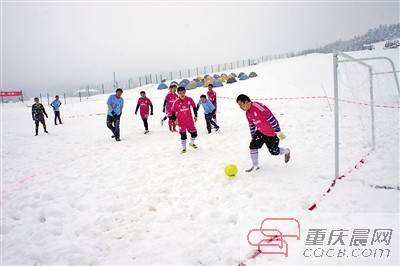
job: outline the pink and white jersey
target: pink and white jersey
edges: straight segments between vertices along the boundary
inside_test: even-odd
[[[172,115],[171,112],[172,104],[173,106],[174,101],[178,99],[178,95],[175,93],[170,92],[166,95],[165,99],[166,103],[165,111],[166,109],[166,114],[167,116],[171,116]]]
[[[207,91],[207,96],[209,101],[210,100],[213,104],[215,108],[216,110],[217,108],[217,100],[216,102],[217,96],[215,91]]]
[[[192,98],[185,96],[184,100],[179,99],[175,100],[171,109],[172,110],[170,111],[175,113],[178,120],[179,125],[190,124],[188,123],[193,123],[193,117],[190,108],[191,106],[194,110],[196,107],[196,105]]]
[[[140,114],[142,117],[147,116],[148,116],[149,112],[149,109],[152,104],[151,100],[149,98],[145,97],[140,97],[138,100],[137,104],[140,106]]]
[[[251,102],[251,106],[249,110],[247,111],[246,112],[246,116],[248,120],[249,124],[254,124],[254,125],[257,129],[259,131],[263,134],[271,137],[275,136],[275,132],[274,127],[278,129],[279,129],[279,125],[277,121],[270,110],[264,105],[258,102]],[[272,121],[273,125],[271,123]]]

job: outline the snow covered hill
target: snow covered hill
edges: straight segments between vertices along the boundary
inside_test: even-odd
[[[373,152],[358,169],[336,183],[329,194],[325,194],[334,179],[334,131],[332,54],[311,54],[305,56],[267,62],[237,70],[237,73],[255,71],[258,77],[217,88],[219,132],[207,133],[201,108],[196,126],[199,134],[196,143],[200,148],[181,155],[180,134],[169,132],[166,125],[160,126],[163,101],[167,91],[155,89],[157,85],[149,85],[124,92],[125,106],[121,122],[121,142],[115,142],[106,126],[106,101],[109,95],[98,95],[82,102],[71,101],[61,106],[61,116],[64,124],[55,126],[51,109],[46,106],[49,117],[47,121],[49,134],[44,134],[41,127],[39,136],[34,137],[34,125],[29,108],[19,103],[2,105],[2,229],[2,265],[53,265],[60,264],[101,265],[178,264],[204,265],[271,264],[350,264],[347,260],[324,258],[312,261],[293,257],[293,245],[289,257],[263,254],[250,258],[256,248],[248,244],[246,237],[248,231],[259,226],[264,218],[282,214],[299,219],[302,223],[302,244],[305,238],[307,222],[314,222],[316,227],[331,228],[356,213],[364,222],[366,217],[382,218],[381,224],[398,222],[399,206],[399,190],[375,189],[371,185],[399,185],[398,132],[392,132],[393,147],[398,152]],[[275,115],[287,137],[280,145],[291,149],[292,160],[286,165],[281,156],[271,156],[266,148],[260,150],[260,170],[250,173],[243,171],[251,166],[249,150],[250,134],[244,113],[234,100],[242,93],[267,105]],[[145,90],[154,105],[154,115],[149,118],[150,133],[146,135],[140,117],[133,114],[141,90]],[[350,53],[355,57],[386,56],[399,64],[398,50],[376,50]],[[239,171],[237,177],[229,181],[224,174],[224,166],[229,163],[237,164]],[[186,93],[197,102],[207,88],[199,88]],[[388,257],[386,263],[399,263],[398,257]],[[318,208],[311,212],[307,209],[315,202]],[[360,259],[361,263],[368,264],[373,262]],[[394,234],[398,237],[398,226]]]

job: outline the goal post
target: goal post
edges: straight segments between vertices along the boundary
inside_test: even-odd
[[[333,55],[334,102],[335,110],[334,116],[335,132],[335,179],[339,178],[358,162],[373,151],[380,149],[382,156],[386,153],[394,157],[393,164],[398,172],[399,144],[399,99],[400,91],[398,78],[394,63],[389,57],[356,58],[336,50]]]

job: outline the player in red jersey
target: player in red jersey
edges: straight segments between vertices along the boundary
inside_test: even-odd
[[[178,121],[179,127],[179,132],[181,136],[182,152],[180,153],[186,153],[186,143],[187,135],[186,131],[190,133],[191,137],[190,141],[189,146],[197,150],[197,146],[194,143],[197,136],[197,130],[194,123],[197,121],[197,112],[196,105],[192,98],[186,96],[186,91],[185,87],[178,87],[177,91],[179,98],[176,100],[174,102],[171,109],[172,115],[172,119]],[[191,108],[193,109],[194,119],[191,112]]]
[[[149,108],[150,110],[150,115],[153,115],[153,107],[152,103],[150,99],[146,97],[146,95],[145,91],[141,91],[140,93],[141,97],[138,100],[135,112],[135,115],[137,115],[137,112],[140,106],[140,115],[143,121],[143,125],[144,123],[145,130],[144,134],[145,134],[149,133],[148,126],[148,122],[147,122],[149,115]]]
[[[178,94],[177,96],[176,91],[178,86],[176,82],[171,82],[169,89],[170,90],[166,96],[164,101],[163,108],[163,112],[167,113],[166,114],[165,116],[161,121],[161,126],[168,117],[169,121],[168,119],[169,130],[172,132],[177,132],[176,127],[176,122],[171,119],[172,117],[171,110],[173,102],[177,99],[178,99]]]
[[[249,146],[251,159],[253,164],[251,168],[245,171],[248,172],[259,169],[258,156],[258,151],[265,143],[271,155],[284,155],[284,160],[286,164],[290,159],[290,149],[279,147],[279,141],[284,139],[287,137],[281,132],[279,124],[272,112],[264,105],[258,102],[252,102],[247,95],[242,94],[238,96],[236,101],[241,109],[245,111],[247,119],[249,123],[250,131],[252,139]]]

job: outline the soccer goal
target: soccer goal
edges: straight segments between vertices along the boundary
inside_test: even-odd
[[[398,184],[399,164],[399,129],[400,93],[398,77],[398,73],[392,60],[386,57],[357,58],[341,52],[334,52],[334,94],[335,116],[335,179],[350,171],[366,158],[374,157],[377,164],[373,165],[378,173],[389,173],[390,176],[382,177],[388,179],[391,184]]]

